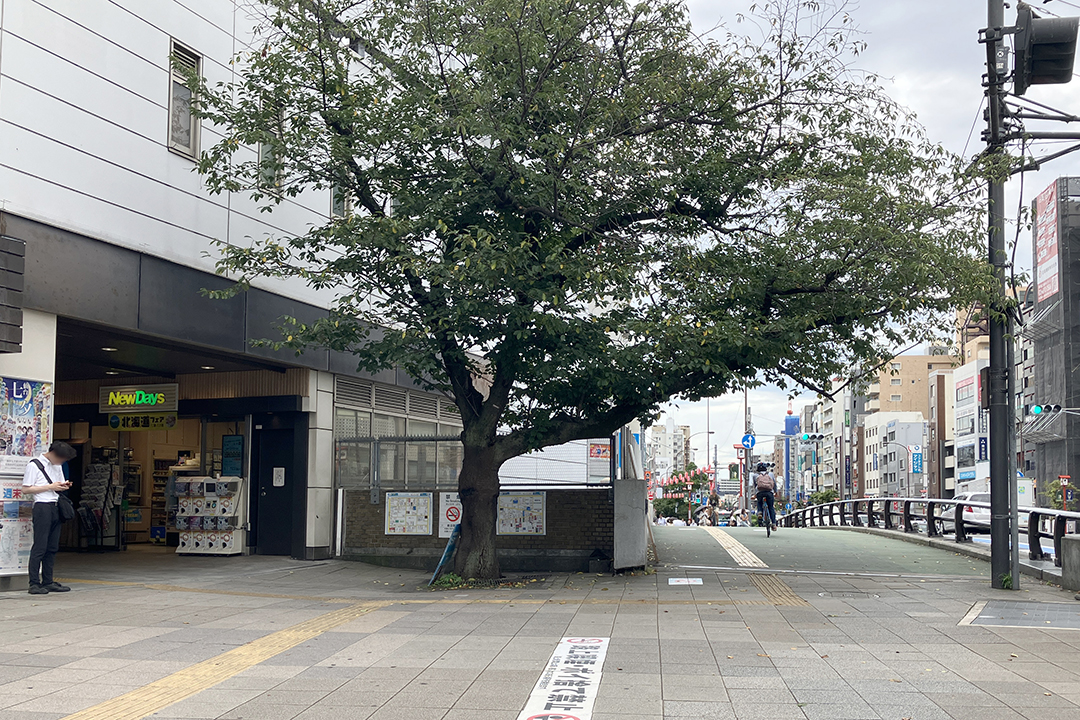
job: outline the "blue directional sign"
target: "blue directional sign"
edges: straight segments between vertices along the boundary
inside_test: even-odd
[[[743,436],[741,443],[743,447],[747,449],[751,449],[755,446],[756,442],[756,438],[751,434],[747,434]]]

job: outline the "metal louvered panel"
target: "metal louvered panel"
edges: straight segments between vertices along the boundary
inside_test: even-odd
[[[460,424],[461,422],[460,412],[457,406],[453,402],[443,401],[440,404],[440,419],[446,421]]]
[[[413,392],[409,392],[409,417],[421,417],[435,419],[437,418],[438,402],[437,398]]]
[[[380,385],[376,385],[374,389],[374,409],[379,412],[384,412],[402,415],[406,414],[406,399],[407,391],[401,388]]]
[[[341,405],[368,409],[372,407],[372,390],[373,384],[369,381],[360,380],[338,376],[335,385],[335,403]]]
[[[175,64],[186,71],[193,72],[198,72],[200,59],[197,54],[177,44],[173,44],[173,51]]]

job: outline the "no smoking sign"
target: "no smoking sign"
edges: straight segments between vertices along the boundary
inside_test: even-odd
[[[450,538],[456,525],[460,523],[462,515],[462,506],[457,492],[443,492],[439,494],[440,496],[440,513],[437,517],[442,518],[439,522],[439,538]]]

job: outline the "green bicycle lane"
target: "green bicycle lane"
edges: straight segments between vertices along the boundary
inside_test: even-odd
[[[945,575],[989,578],[989,562],[949,551],[866,533],[824,528],[782,528],[767,537],[764,529],[745,527],[719,528],[737,541],[772,569],[801,572],[921,575]],[[706,528],[655,526],[653,532],[659,564],[670,566],[736,567],[740,565]]]

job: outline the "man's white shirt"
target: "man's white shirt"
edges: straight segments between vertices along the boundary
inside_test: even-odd
[[[33,461],[27,463],[22,484],[26,487],[31,487],[47,485],[51,483],[61,483],[65,481],[62,466],[52,464],[43,454],[35,458],[45,469],[44,475]],[[57,502],[59,495],[54,491],[49,490],[32,495],[34,503],[43,502]]]

